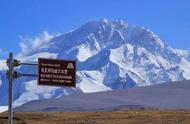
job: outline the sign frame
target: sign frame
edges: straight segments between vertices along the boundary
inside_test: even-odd
[[[56,59],[42,58],[38,58],[38,68],[37,66],[38,70],[37,85],[42,86],[52,86],[67,87],[76,87],[76,61],[72,60],[66,60]],[[74,65],[74,69],[71,70],[74,71],[72,77],[73,78],[71,83],[62,83],[64,82],[60,83],[56,82],[57,83],[51,83],[53,82],[49,81],[46,83],[41,83],[40,80],[41,68],[42,68],[40,64],[41,64],[42,60],[43,61],[49,62],[47,61],[54,63],[54,61],[57,65],[57,63],[60,64],[72,63]]]

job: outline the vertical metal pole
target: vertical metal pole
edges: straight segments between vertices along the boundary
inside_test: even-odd
[[[13,115],[12,102],[12,97],[13,93],[12,95],[13,89],[12,89],[13,75],[13,67],[14,69],[13,62],[13,53],[9,53],[9,63],[10,61],[9,66],[9,72],[8,76],[9,82],[8,95],[9,95],[8,100],[8,124],[13,124],[13,120],[11,119],[13,119]]]

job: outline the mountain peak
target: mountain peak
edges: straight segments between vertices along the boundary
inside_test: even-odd
[[[108,23],[109,20],[107,18],[104,18],[99,20],[101,22]]]
[[[91,30],[87,30],[88,34],[95,34],[96,37],[102,37],[104,41],[104,42],[112,40],[113,41],[117,40],[117,42],[123,41],[126,42],[130,42],[134,44],[148,46],[156,46],[160,48],[164,48],[164,43],[154,32],[149,29],[142,26],[138,26],[130,24],[129,25],[126,21],[119,19],[113,20],[109,20],[105,18],[104,17],[103,19],[92,21],[88,23],[81,27],[82,30],[90,29]]]
[[[67,49],[71,47],[75,47],[83,50],[85,49],[90,52],[93,47],[94,51],[92,55],[93,55],[99,51],[100,51],[105,48],[115,48],[120,46],[121,45],[128,43],[132,44],[136,46],[141,46],[146,48],[150,50],[150,51],[154,51],[159,48],[163,49],[165,46],[161,39],[149,29],[147,29],[147,28],[129,24],[126,21],[117,19],[115,20],[111,20],[104,18],[103,19],[91,21],[83,25],[77,29],[73,31],[59,36],[54,38],[53,39],[49,46],[49,51],[55,51],[51,49],[54,48],[63,50]],[[91,56],[91,53],[90,55],[88,51],[88,57],[86,58],[81,52],[81,56],[83,56],[84,60]],[[91,46],[91,49],[89,49],[89,46]]]
[[[57,36],[52,39],[44,44],[41,44],[42,47],[35,47],[36,49],[32,53],[27,55],[19,60],[33,61],[40,57],[70,60],[77,60],[77,85],[76,89],[64,88],[54,88],[38,87],[35,78],[20,78],[13,83],[18,85],[14,85],[14,97],[15,95],[14,103],[22,104],[28,101],[46,98],[56,98],[65,95],[71,94],[75,92],[88,92],[103,91],[112,89],[127,88],[137,86],[154,85],[152,84],[158,83],[188,79],[190,79],[190,58],[190,53],[185,51],[166,47],[160,38],[149,29],[147,28],[129,24],[125,21],[121,20],[115,20],[101,19],[86,23],[76,30]],[[6,88],[8,83],[7,82],[5,71],[1,68],[2,64],[0,64],[0,104],[6,104],[5,102],[7,98],[5,90],[1,90]],[[23,66],[17,69],[21,72],[33,73],[37,72],[37,68],[26,68]]]
[[[96,20],[105,24],[111,24],[116,25],[114,24],[121,25],[126,25],[127,24],[126,21],[125,21],[121,19],[110,20],[106,18],[102,18],[104,19]]]

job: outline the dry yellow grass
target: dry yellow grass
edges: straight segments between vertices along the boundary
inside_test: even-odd
[[[190,111],[178,110],[174,111],[164,110],[121,110],[123,111],[103,112],[69,112],[41,113],[15,113],[14,116],[14,124],[190,124]],[[0,115],[0,124],[6,124],[7,120],[6,113],[4,113]]]

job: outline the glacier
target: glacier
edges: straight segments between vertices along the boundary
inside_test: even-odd
[[[63,87],[59,87],[37,86],[36,78],[24,77],[14,80],[13,94],[14,98],[13,99],[15,107],[34,100],[42,99],[59,98],[63,96],[78,93],[84,93],[97,92],[118,89],[146,86],[167,82],[185,80],[190,79],[190,51],[173,48],[168,45],[159,38],[154,32],[147,28],[130,24],[122,20],[115,20],[101,19],[88,22],[75,30],[48,38],[44,38],[43,41],[38,40],[38,47],[33,48],[33,50],[29,50],[21,56],[17,58],[23,62],[36,62],[39,57],[47,58],[76,60],[77,64],[77,83],[76,88]],[[4,60],[0,60],[0,106],[7,106],[7,87],[8,83],[6,77],[6,72],[7,68]],[[22,66],[15,69],[23,73],[37,73],[37,67]]]

